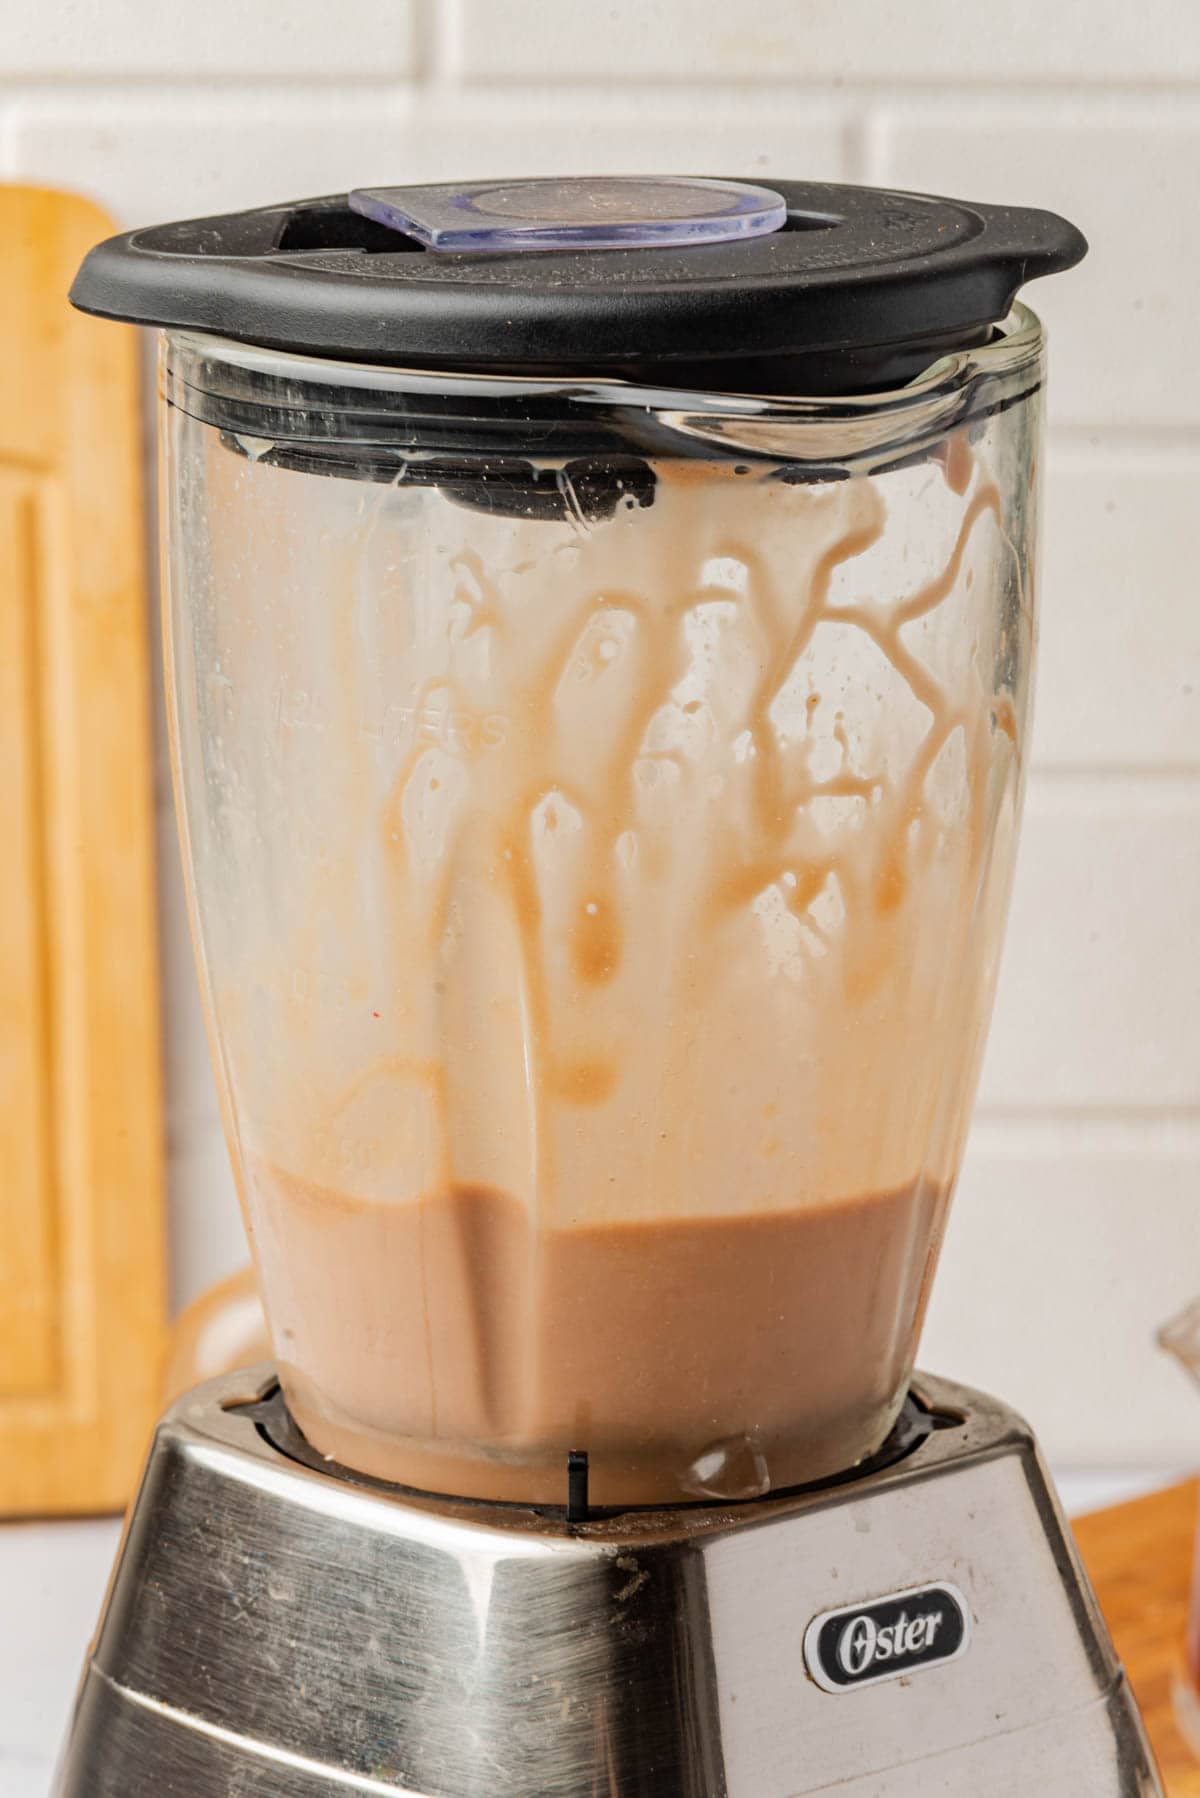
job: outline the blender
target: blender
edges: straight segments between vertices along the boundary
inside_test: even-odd
[[[188,1393],[161,1422],[128,1524],[57,1780],[59,1798],[159,1792],[520,1798],[614,1794],[796,1798],[808,1793],[1147,1794],[1160,1790],[1137,1715],[1028,1428],[1001,1403],[912,1369],[991,1008],[1021,807],[1032,661],[1042,331],[1016,290],[1081,258],[1083,238],[1053,214],[827,184],[643,177],[387,187],[130,233],[92,251],[72,292],[84,310],[159,327],[168,699],[178,815],[212,1058],[275,1360]]]

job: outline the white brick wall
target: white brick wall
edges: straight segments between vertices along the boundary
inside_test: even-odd
[[[1112,430],[1186,428],[1200,416],[1200,362],[1194,353],[1191,281],[1197,249],[1189,226],[1196,209],[1196,179],[1200,163],[1200,116],[1193,101],[1170,93],[1122,98],[1081,94],[1050,100],[1027,94],[936,108],[926,100],[896,99],[881,103],[870,113],[865,178],[915,190],[936,191],[950,180],[969,196],[1045,204],[1071,217],[1092,239],[1092,252],[1072,282],[1050,282],[1033,297],[1052,335],[1055,415],[1061,425]]]
[[[1066,79],[1166,82],[1200,76],[1200,17],[1185,3],[1161,0],[1134,9],[1124,0],[1010,0],[1001,10],[979,0],[915,0],[904,6],[885,0],[740,0],[735,8],[684,0],[616,4],[579,0],[458,0],[450,64],[473,80],[530,79],[626,81],[632,69],[644,80],[700,83],[765,81],[892,84],[899,81],[958,85],[1021,80],[1035,86]]]
[[[977,1122],[927,1334],[926,1361],[1006,1392],[1035,1418],[1053,1455],[1081,1466],[1186,1464],[1200,1440],[1200,1403],[1152,1346],[1154,1325],[1200,1288],[1200,609],[1193,538],[1200,518],[1200,360],[1192,345],[1200,266],[1200,10],[1192,0],[1013,0],[1000,10],[989,0],[739,0],[388,0],[211,0],[202,8],[136,0],[63,0],[5,10],[0,27],[0,174],[89,191],[126,224],[339,189],[356,181],[587,169],[660,169],[857,179],[1060,207],[1093,237],[1084,268],[1033,293],[1054,335],[1043,651],[1030,804],[1004,977]],[[182,1301],[241,1258],[242,1247],[194,993],[165,780],[159,782],[175,1287]]]
[[[4,8],[3,69],[8,76],[52,82],[137,79],[165,83],[188,77],[221,81],[239,77],[272,81],[350,77],[396,78],[412,75],[415,65],[415,0],[352,0],[343,8],[319,0],[263,0],[248,6],[241,0],[205,0],[204,6],[161,6],[154,0],[56,0],[48,5],[9,5]]]

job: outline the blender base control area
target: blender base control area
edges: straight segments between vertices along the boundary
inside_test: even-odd
[[[1157,1791],[1138,1717],[1028,1429],[1009,1410],[980,1394],[919,1375],[912,1407],[922,1420],[891,1461],[841,1483],[738,1505],[646,1510],[571,1525],[561,1511],[475,1504],[384,1488],[364,1477],[299,1460],[272,1372],[263,1370],[209,1385],[181,1402],[161,1425],[124,1549],[120,1586],[131,1601],[110,1606],[81,1691],[64,1798],[129,1798],[131,1765],[147,1791],[221,1798],[239,1789],[292,1798],[340,1793],[651,1794],[685,1798],[792,1798],[829,1791],[858,1798],[1003,1798],[1055,1792],[1097,1798]]]
[[[1017,289],[1082,257],[1080,234],[1051,213],[809,182],[580,177],[389,187],[134,231],[92,250],[71,294],[83,310],[159,328],[168,708],[183,855],[221,1102],[274,1360],[185,1394],[156,1432],[57,1774],[56,1798],[382,1795],[416,1798],[760,1798],[1155,1794],[1160,1788],[1141,1725],[1027,1427],[995,1400],[913,1372],[916,1347],[965,1140],[994,990],[1023,799],[1033,650],[1043,334]]]

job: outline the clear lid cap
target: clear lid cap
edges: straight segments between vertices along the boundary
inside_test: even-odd
[[[785,198],[771,189],[714,178],[616,177],[572,177],[357,189],[348,194],[351,210],[409,236],[433,250],[509,253],[520,250],[642,248],[724,242],[776,232],[787,220]]]

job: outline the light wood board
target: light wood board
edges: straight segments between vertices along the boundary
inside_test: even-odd
[[[1074,1534],[1119,1654],[1125,1666],[1159,1763],[1168,1798],[1200,1798],[1200,1766],[1176,1724],[1170,1689],[1182,1666],[1197,1514],[1197,1483],[1190,1482],[1075,1521]]]
[[[81,317],[65,297],[83,252],[113,228],[98,208],[73,195],[0,185],[0,856],[0,1462],[0,1514],[48,1514],[120,1508],[131,1492],[157,1397],[164,1324],[164,1221],[153,860],[153,810],[137,368],[132,330]]]

